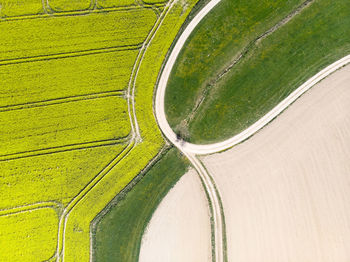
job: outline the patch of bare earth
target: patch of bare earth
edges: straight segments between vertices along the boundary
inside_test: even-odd
[[[276,119],[262,130],[245,142],[225,152],[212,155],[201,158],[216,182],[223,201],[227,229],[228,255],[229,261],[242,262],[281,262],[290,261],[307,262],[311,261],[332,262],[350,262],[350,64],[328,77],[301,97]]]
[[[201,183],[195,171],[189,170],[177,183],[164,198],[154,214],[143,237],[140,253],[139,262],[211,262],[211,245],[210,240],[211,234],[209,216],[209,209],[204,191]]]

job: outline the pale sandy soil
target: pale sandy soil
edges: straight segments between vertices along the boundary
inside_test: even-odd
[[[273,262],[296,261],[301,262],[318,261],[350,262],[350,65],[328,77],[305,94],[293,104],[275,120],[247,141],[225,152],[201,158],[216,182],[222,197],[226,219],[229,262]]]
[[[143,237],[140,253],[139,262],[211,262],[211,255],[209,210],[206,197],[197,174],[193,170],[189,170],[179,181],[163,200],[155,212]]]

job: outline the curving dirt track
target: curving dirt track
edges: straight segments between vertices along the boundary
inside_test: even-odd
[[[209,197],[212,207],[212,213],[214,228],[214,241],[215,245],[214,252],[215,261],[222,262],[226,260],[224,222],[224,216],[220,197],[213,180],[197,156],[202,155],[211,154],[226,150],[240,143],[250,137],[266,125],[277,116],[305,92],[320,81],[337,70],[350,62],[350,55],[343,58],[330,65],[311,78],[293,92],[263,117],[251,126],[245,130],[231,138],[221,142],[212,144],[200,145],[193,144],[178,140],[176,135],[171,128],[167,121],[165,113],[164,104],[165,92],[167,84],[171,71],[180,52],[186,41],[192,32],[203,18],[221,1],[219,0],[212,0],[198,13],[188,25],[178,39],[165,65],[159,80],[155,101],[155,113],[158,124],[165,137],[181,151],[191,162],[204,182],[204,185]]]

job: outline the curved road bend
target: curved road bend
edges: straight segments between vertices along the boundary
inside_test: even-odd
[[[339,60],[328,66],[312,77],[294,91],[286,98],[259,120],[242,132],[224,141],[216,143],[199,145],[181,141],[178,140],[176,135],[171,128],[166,119],[164,104],[165,92],[167,84],[171,71],[180,52],[186,41],[192,32],[199,23],[221,0],[212,0],[198,13],[188,25],[178,39],[165,65],[158,83],[155,102],[155,111],[158,124],[161,130],[168,140],[178,148],[191,162],[202,179],[212,205],[212,213],[214,226],[215,262],[224,262],[224,253],[225,255],[224,245],[223,216],[222,211],[220,208],[220,198],[213,182],[210,176],[197,157],[199,155],[211,154],[226,150],[240,143],[251,136],[267,124],[284,110],[299,97],[305,92],[317,83],[338,69],[350,63],[350,55],[346,56]]]

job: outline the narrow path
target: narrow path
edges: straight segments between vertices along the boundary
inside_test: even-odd
[[[225,235],[223,222],[224,214],[220,207],[220,199],[219,192],[215,190],[215,185],[208,173],[195,155],[201,155],[210,154],[226,150],[244,141],[262,128],[277,116],[305,92],[317,83],[338,69],[350,63],[350,55],[343,58],[330,65],[311,78],[293,92],[286,98],[264,116],[248,128],[240,133],[224,141],[218,143],[198,145],[179,140],[167,121],[165,113],[164,101],[166,88],[171,71],[180,52],[186,41],[192,32],[203,18],[222,0],[212,0],[198,13],[188,25],[178,39],[167,61],[160,77],[157,89],[155,101],[155,113],[158,124],[165,137],[180,150],[183,154],[187,156],[203,180],[206,189],[212,205],[212,212],[214,227],[214,241],[215,245],[213,257],[216,262],[222,262],[226,260],[225,254]]]
[[[202,180],[209,197],[209,201],[211,204],[211,212],[213,227],[213,240],[214,244],[212,257],[214,262],[223,262],[228,260],[224,257],[226,253],[224,249],[225,245],[225,240],[223,220],[224,216],[221,209],[220,197],[219,197],[214,184],[206,170],[193,152],[187,150],[186,147],[187,143],[178,140],[176,135],[169,125],[166,119],[164,107],[164,101],[166,85],[170,75],[170,73],[175,63],[176,59],[189,36],[199,23],[221,0],[212,0],[195,16],[182,33],[176,43],[166,63],[161,75],[156,94],[155,104],[156,118],[159,126],[164,135],[189,159],[197,171]]]

